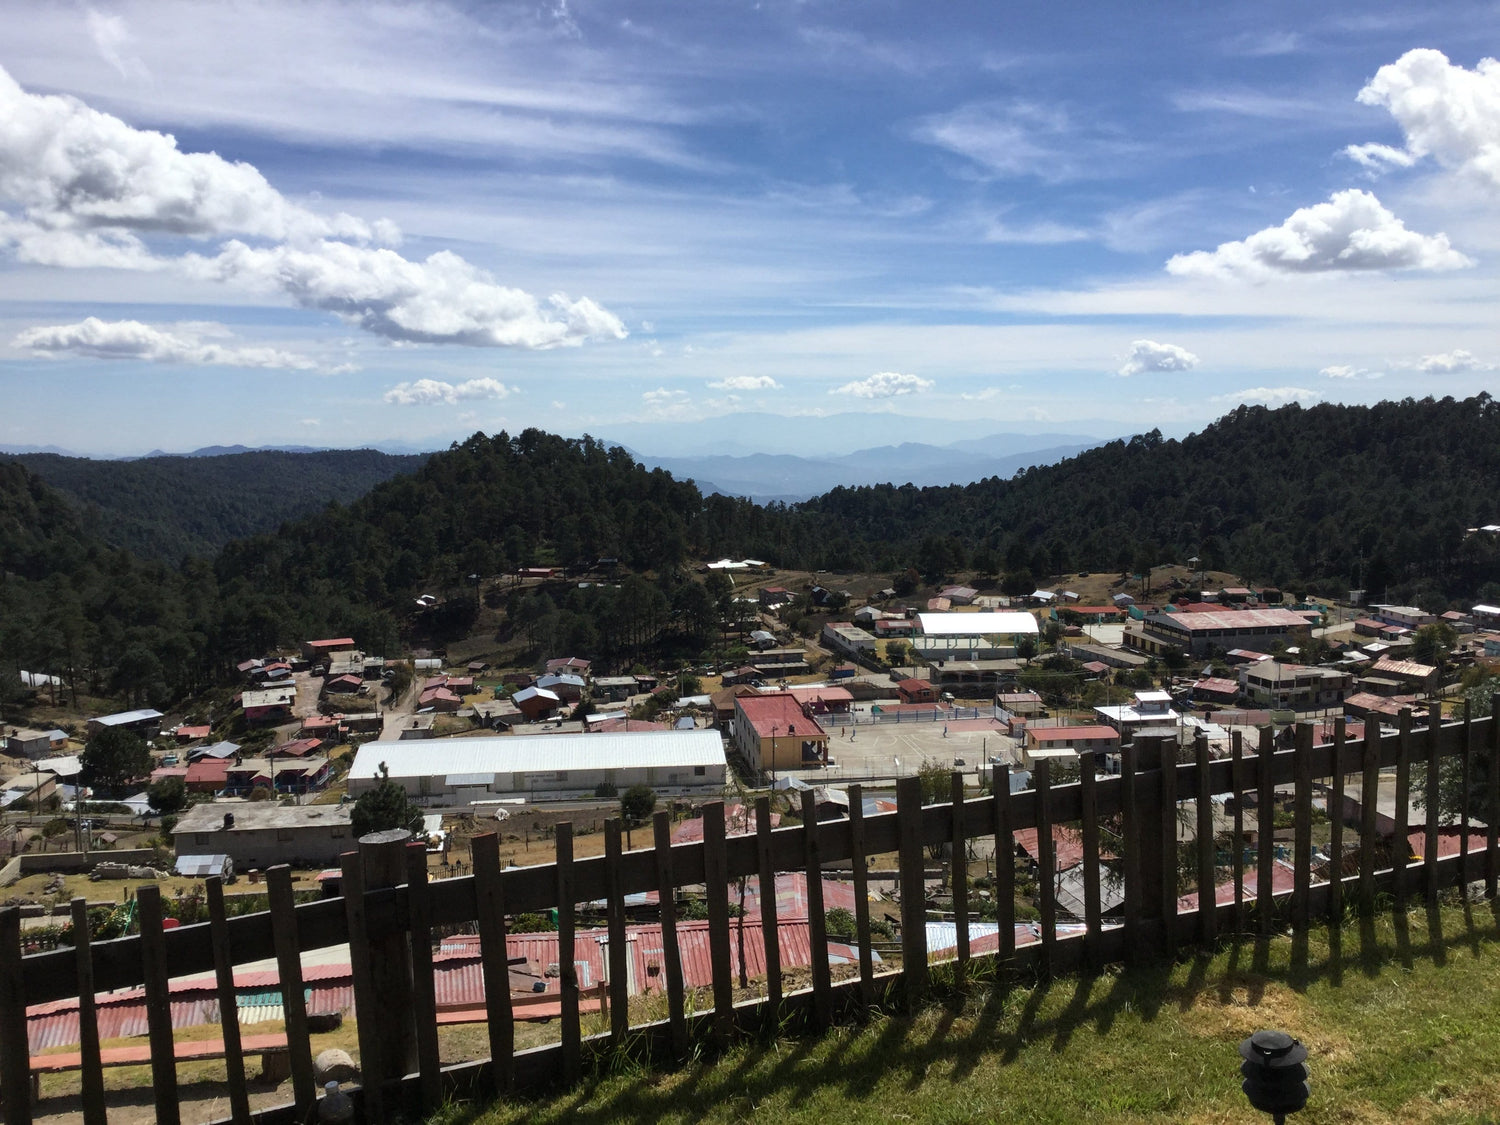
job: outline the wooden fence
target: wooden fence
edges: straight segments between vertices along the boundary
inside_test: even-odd
[[[233,965],[275,956],[280,969],[294,1102],[254,1115],[267,1122],[308,1120],[317,1098],[299,953],[349,942],[366,1120],[386,1120],[396,1108],[417,1113],[456,1090],[506,1093],[577,1080],[587,1059],[628,1048],[684,1058],[696,1036],[719,1043],[792,1017],[818,1028],[879,1000],[917,1004],[930,984],[924,848],[950,844],[956,857],[981,838],[999,839],[1002,858],[1015,831],[1036,828],[1039,869],[1053,870],[1053,824],[1077,824],[1083,852],[1083,926],[1061,934],[1052,879],[1039,878],[1040,940],[1016,948],[1011,863],[994,865],[999,947],[984,955],[1008,966],[1048,973],[1166,955],[1216,938],[1340,918],[1346,904],[1373,911],[1377,894],[1392,893],[1399,911],[1418,895],[1434,900],[1441,888],[1482,879],[1493,897],[1499,861],[1500,769],[1487,769],[1484,846],[1470,849],[1468,813],[1463,813],[1457,853],[1440,857],[1436,819],[1429,817],[1420,862],[1407,862],[1407,799],[1416,769],[1434,786],[1446,758],[1470,781],[1477,752],[1496,760],[1500,695],[1489,716],[1442,724],[1435,709],[1421,728],[1405,712],[1398,730],[1349,741],[1339,720],[1331,743],[1314,746],[1312,725],[1296,726],[1294,748],[1277,752],[1267,730],[1252,753],[1235,737],[1229,758],[1212,759],[1206,740],[1180,750],[1172,740],[1140,738],[1123,752],[1121,775],[1095,778],[1092,753],[1083,754],[1079,781],[1053,787],[1046,763],[1038,763],[1034,789],[1011,794],[1005,765],[996,765],[989,793],[969,798],[955,774],[951,802],[924,806],[918,778],[900,779],[896,812],[862,816],[859,790],[852,786],[848,819],[816,822],[811,793],[803,793],[804,824],[772,829],[768,798],[758,800],[755,833],[726,838],[723,804],[705,807],[702,842],[670,845],[668,816],[656,814],[654,848],[623,852],[618,821],[607,824],[604,856],[575,859],[570,825],[557,826],[555,863],[502,870],[495,835],[474,838],[472,876],[429,882],[424,850],[398,832],[367,837],[342,861],[343,897],[294,906],[288,868],[268,871],[269,911],[226,920],[219,882],[207,882],[209,923],[163,930],[159,889],[140,887],[141,935],[21,957],[18,908],[0,908],[0,1082],[6,1125],[31,1121],[26,1005],[79,998],[83,1113],[89,1125],[106,1120],[94,994],[144,984],[157,1119],[166,1125],[179,1121],[168,981],[188,974],[216,973],[233,1122],[251,1121],[236,1014]],[[689,1013],[672,909],[661,912],[667,1019],[632,1028],[629,1022],[625,896],[655,890],[667,904],[691,884],[707,887],[712,1007]],[[435,928],[476,924],[480,941],[491,1060],[441,1066],[432,951]],[[506,951],[508,917],[556,908],[561,991],[560,1042],[516,1052]],[[1244,849],[1220,858],[1211,797],[1231,793],[1235,839],[1259,832],[1258,870],[1273,868],[1274,789],[1293,787],[1292,888],[1278,893],[1271,878],[1257,878],[1254,901],[1247,899]],[[574,961],[577,903],[607,903],[609,1032],[583,1037]],[[730,885],[743,876],[759,876],[767,968],[762,998],[735,1002]],[[777,872],[807,873],[811,986],[784,990],[773,882]],[[847,861],[854,887],[859,973],[831,980],[822,898],[825,863]],[[899,853],[900,966],[877,969],[871,951],[867,856]],[[1360,800],[1358,866],[1334,865],[1332,880],[1313,881],[1313,789],[1321,779],[1329,794],[1331,855],[1344,855],[1344,793]],[[1123,918],[1107,926],[1101,915],[1100,824],[1116,829],[1123,842]],[[971,972],[970,908],[975,901],[964,864],[956,862],[950,879],[956,932],[953,973],[961,988]],[[1382,862],[1376,842],[1379,770],[1395,768],[1394,864]],[[1183,865],[1179,804],[1196,804],[1195,864]],[[1196,890],[1207,908],[1185,909],[1178,897]],[[1215,888],[1230,880],[1232,900],[1216,902]],[[80,899],[74,920],[86,926]]]

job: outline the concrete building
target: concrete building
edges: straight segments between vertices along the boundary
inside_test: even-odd
[[[1240,667],[1240,684],[1253,703],[1261,706],[1282,709],[1304,709],[1340,706],[1353,681],[1352,674],[1343,670],[1284,663],[1272,659]]]
[[[557,799],[592,796],[601,784],[608,783],[621,792],[636,784],[647,784],[659,794],[708,796],[722,790],[726,783],[726,759],[720,734],[709,730],[498,736],[415,742],[367,744],[358,750],[348,776],[349,794],[355,798],[378,783],[381,765],[388,767],[391,780],[402,786],[416,803],[445,807],[465,807],[474,801],[510,797]]]
[[[67,733],[57,729],[41,731],[24,728],[10,728],[6,735],[6,752],[10,757],[25,758],[43,758],[53,753],[54,749],[64,746],[68,740]]]
[[[773,693],[756,696],[742,696],[735,699],[733,742],[754,772],[802,769],[827,763],[828,735],[806,706],[788,693]]]
[[[128,729],[148,740],[156,737],[159,732],[163,714],[153,709],[138,709],[89,719],[87,725],[88,732],[92,735],[106,729],[119,728]]]
[[[831,622],[824,625],[822,632],[822,642],[829,647],[855,655],[864,654],[873,654],[876,649],[876,638],[866,630],[850,622]]]
[[[1037,620],[1032,614],[1022,611],[998,611],[994,612],[974,612],[922,613],[917,616],[918,632],[911,644],[929,660],[979,660],[1016,657],[1016,645],[1023,638],[1036,638],[1040,632]]]
[[[1171,708],[1171,695],[1164,691],[1136,691],[1133,704],[1094,707],[1094,711],[1101,721],[1120,732],[1122,743],[1132,741],[1135,734],[1144,729],[1176,726],[1181,716]]]
[[[1174,650],[1195,657],[1209,655],[1214,651],[1245,647],[1264,648],[1278,641],[1289,644],[1307,640],[1310,635],[1310,625],[1306,616],[1280,608],[1187,613],[1156,613],[1146,616],[1136,628],[1127,629],[1124,638],[1125,645],[1151,655],[1164,655]]]
[[[227,855],[239,871],[285,863],[300,867],[326,867],[336,865],[341,854],[357,848],[350,823],[351,806],[323,805],[284,807],[272,802],[244,803],[205,803],[192,806],[177,821],[173,833],[176,855]]]

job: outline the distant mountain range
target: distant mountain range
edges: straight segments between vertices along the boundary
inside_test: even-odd
[[[885,483],[930,486],[965,484],[991,477],[1008,478],[1026,467],[1053,464],[1103,443],[1085,435],[1049,434],[1043,435],[996,434],[940,446],[911,442],[857,450],[840,456],[817,457],[761,453],[740,456],[720,455],[663,457],[631,451],[647,467],[667,469],[677,479],[693,479],[702,491],[747,497],[758,502],[799,502],[838,487]]]

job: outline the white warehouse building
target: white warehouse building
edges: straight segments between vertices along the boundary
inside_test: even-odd
[[[1021,637],[1038,637],[1039,627],[1036,617],[1026,611],[1000,611],[996,612],[938,612],[917,614],[918,632],[912,641],[913,646],[928,660],[967,660],[1014,658]]]
[[[600,785],[609,784],[621,792],[636,784],[646,784],[662,795],[708,795],[722,790],[727,782],[727,762],[719,731],[696,730],[512,736],[370,743],[359,748],[348,776],[348,793],[354,798],[377,785],[383,765],[416,803],[446,807],[465,806],[473,802],[511,797],[556,799],[593,796]]]

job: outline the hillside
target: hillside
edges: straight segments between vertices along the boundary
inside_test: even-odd
[[[1500,491],[1500,404],[1485,394],[1471,400],[1408,400],[1371,406],[1241,407],[1185,440],[1164,440],[1158,431],[1111,442],[1062,462],[961,487],[925,488],[884,486],[836,489],[798,508],[848,540],[876,549],[890,562],[909,557],[928,572],[965,566],[1057,573],[1078,569],[1134,569],[1198,555],[1208,567],[1234,570],[1254,581],[1285,585],[1322,582],[1332,592],[1359,585],[1379,597],[1442,603],[1451,598],[1500,596],[1500,551],[1491,535],[1466,536],[1466,529],[1496,522]]]
[[[264,451],[213,454],[202,451],[192,455],[104,461],[42,453],[23,454],[14,458],[78,506],[102,540],[148,558],[176,561],[188,556],[211,557],[232,540],[273,530],[286,520],[309,514],[333,500],[348,503],[379,483],[420,466],[425,456],[394,456],[370,450],[308,451]]]

